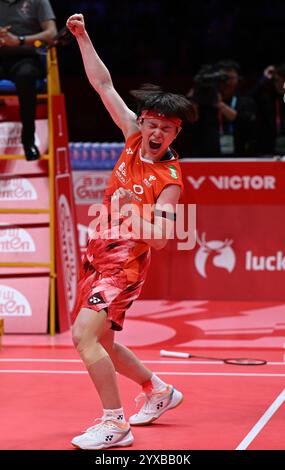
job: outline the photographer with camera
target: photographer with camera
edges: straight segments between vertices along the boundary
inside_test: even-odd
[[[285,63],[278,65],[270,65],[266,67],[261,78],[253,90],[251,94],[255,100],[257,109],[257,154],[270,156],[275,155],[285,155],[285,105],[283,100],[285,76]]]
[[[47,44],[51,44],[57,33],[54,13],[49,0],[0,0],[0,78],[5,78],[13,81],[16,86],[16,90],[19,98],[20,112],[22,123],[22,142],[27,160],[36,160],[41,156],[37,147],[34,139],[35,127],[36,97],[37,92],[36,85],[37,80],[43,76],[42,63],[39,54],[36,53],[35,42]]]
[[[189,143],[188,152],[191,156],[204,157],[237,156],[251,156],[254,152],[254,145],[255,107],[252,99],[245,96],[240,96],[238,91],[239,85],[239,67],[237,63],[233,61],[221,61],[213,66],[209,65],[203,66],[194,78],[194,85],[188,94],[197,105],[198,115],[198,119],[189,129]]]

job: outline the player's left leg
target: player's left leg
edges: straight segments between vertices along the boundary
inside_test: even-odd
[[[135,414],[130,417],[129,421],[131,425],[146,425],[151,423],[167,411],[176,407],[183,401],[183,394],[172,386],[174,385],[168,385],[142,363],[132,351],[125,346],[114,342],[114,331],[109,330],[102,336],[101,341],[111,358],[117,372],[129,378],[142,386],[142,394],[139,395],[139,398],[144,398],[144,404]]]

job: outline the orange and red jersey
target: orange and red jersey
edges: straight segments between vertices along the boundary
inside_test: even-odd
[[[183,188],[182,178],[180,166],[176,152],[172,151],[174,158],[171,160],[152,162],[141,157],[141,146],[142,140],[141,133],[137,132],[128,138],[124,149],[115,167],[114,168],[105,193],[105,200],[104,202],[108,204],[110,198],[116,189],[120,187],[131,191],[133,195],[132,202],[138,204],[142,215],[143,204],[155,204],[160,194],[165,187],[169,185],[176,184]]]
[[[171,160],[164,160],[156,162],[152,162],[144,159],[141,155],[141,149],[142,137],[140,131],[128,137],[124,149],[114,168],[105,192],[104,203],[110,211],[111,198],[114,192],[120,187],[131,191],[131,202],[137,205],[140,211],[142,217],[144,204],[154,205],[163,189],[167,186],[175,184],[180,186],[183,191],[182,176],[177,154],[171,149],[173,157]],[[87,249],[87,256],[89,260],[99,272],[110,272],[117,269],[123,269],[129,282],[136,282],[140,277],[140,273],[146,271],[143,269],[150,251],[149,245],[145,242],[141,240],[126,239],[120,238],[115,240],[99,238],[90,240]]]

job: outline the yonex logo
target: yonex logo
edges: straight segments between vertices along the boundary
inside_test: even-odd
[[[133,154],[133,151],[131,147],[128,147],[126,150],[126,152],[128,155]]]
[[[112,441],[113,437],[113,435],[106,435],[105,440],[106,442],[110,441],[108,442]]]
[[[100,295],[101,294],[95,294],[97,295],[93,295],[88,299],[88,303],[92,305],[95,305],[101,302],[105,302],[104,301]]]
[[[163,407],[163,402],[159,402],[156,406],[156,407],[158,410]]]

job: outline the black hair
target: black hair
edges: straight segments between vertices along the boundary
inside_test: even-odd
[[[196,109],[191,100],[185,96],[180,94],[175,94],[170,92],[166,92],[159,86],[151,84],[143,84],[140,89],[130,91],[131,95],[136,99],[137,107],[137,114],[139,117],[143,110],[151,110],[162,114],[166,117],[178,117],[183,121],[187,121],[193,122],[196,118]]]
[[[238,75],[240,74],[240,66],[236,61],[228,59],[229,60],[221,60],[216,63],[216,67],[217,69],[221,69],[226,71],[235,70]]]

